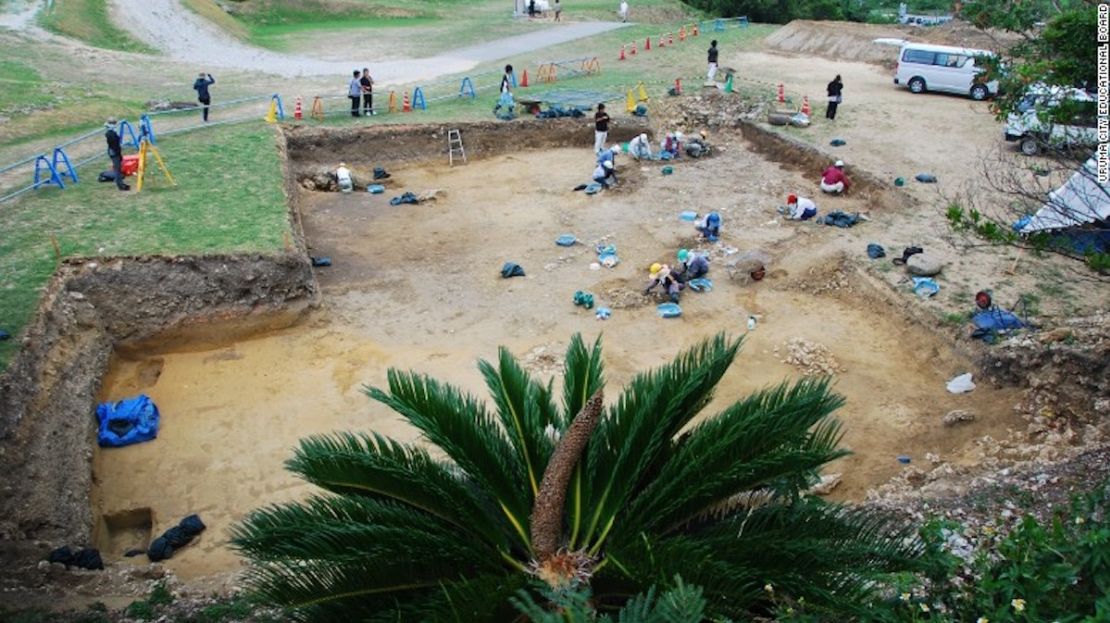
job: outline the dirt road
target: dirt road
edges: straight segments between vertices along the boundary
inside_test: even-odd
[[[332,61],[304,56],[287,55],[251,46],[234,38],[183,7],[178,0],[112,0],[113,15],[117,23],[142,41],[160,50],[172,59],[200,66],[247,70],[289,77],[321,75],[349,75],[355,65],[361,66],[366,60]],[[375,79],[385,84],[428,80],[440,76],[467,71],[479,63],[492,61],[602,33],[625,25],[617,22],[579,22],[459,49],[433,57],[392,60],[372,63]]]

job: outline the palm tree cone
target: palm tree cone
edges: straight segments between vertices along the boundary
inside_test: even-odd
[[[540,487],[534,502],[531,518],[531,536],[536,558],[531,565],[536,575],[553,588],[560,588],[588,580],[593,560],[586,552],[559,551],[562,539],[562,523],[567,487],[582,454],[599,421],[603,406],[603,392],[600,388],[591,397],[573,421],[549,459]]]
[[[552,386],[531,377],[508,351],[501,348],[497,363],[478,364],[492,397],[491,407],[451,386],[412,372],[388,371],[388,389],[365,388],[371,397],[396,411],[422,434],[427,444],[404,444],[377,434],[336,433],[303,439],[286,467],[327,493],[256,510],[232,530],[233,545],[249,560],[248,582],[257,595],[307,621],[506,621],[517,617],[509,599],[523,589],[536,589],[536,575],[552,586],[587,583],[597,608],[614,609],[650,587],[673,588],[678,578],[704,589],[708,616],[744,618],[767,600],[764,584],[832,614],[854,607],[885,572],[914,569],[922,547],[909,529],[874,511],[830,504],[803,495],[823,465],[842,456],[840,424],[830,416],[843,402],[824,379],[808,378],[758,391],[706,416],[700,416],[742,344],[720,334],[680,354],[671,363],[634,377],[614,404],[602,409],[603,369],[600,338],[589,347],[575,334],[565,359],[560,405]]]

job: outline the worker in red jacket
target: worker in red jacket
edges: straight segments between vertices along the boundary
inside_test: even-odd
[[[845,165],[842,160],[837,160],[834,165],[830,166],[823,172],[820,187],[822,191],[826,193],[837,194],[846,193],[850,186],[850,182],[844,173],[843,169]]]

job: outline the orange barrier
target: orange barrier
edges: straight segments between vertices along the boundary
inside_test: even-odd
[[[541,82],[548,83],[555,82],[557,78],[557,67],[553,64],[540,65],[538,72],[539,79]]]
[[[625,47],[626,46],[622,45],[620,51],[619,60],[621,61],[626,60],[626,54]]]
[[[680,42],[685,41],[686,37],[686,31],[685,26],[681,26],[679,32],[679,38]]]
[[[314,99],[311,111],[311,115],[313,119],[319,120],[323,120],[325,116],[322,100],[319,96],[315,96]]]
[[[302,97],[298,96],[295,101],[294,117],[297,121],[303,119],[302,104]]]
[[[388,110],[390,113],[394,113],[398,111],[395,91],[391,90],[390,93],[388,103]]]
[[[636,55],[637,51],[637,47],[635,42],[632,42],[631,45],[629,52],[629,55]]]
[[[412,112],[411,102],[410,101],[409,94],[406,90],[403,97],[403,103],[402,112]]]
[[[650,36],[646,38],[644,48],[645,51],[650,51],[651,49],[651,43]]]
[[[525,69],[523,73],[522,79],[519,86],[522,88],[526,88],[529,86],[529,82],[527,69]]]

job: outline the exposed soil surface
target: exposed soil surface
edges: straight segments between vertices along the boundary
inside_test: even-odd
[[[1016,36],[1009,33],[979,30],[964,22],[956,21],[934,27],[925,27],[893,24],[883,25],[841,22],[827,22],[804,20],[795,20],[766,38],[766,44],[773,50],[817,56],[842,61],[859,61],[893,66],[896,62],[898,46],[874,43],[875,39],[886,38],[995,51],[1001,51],[1016,43]]]
[[[836,388],[849,399],[841,414],[854,455],[829,469],[845,473],[835,497],[851,501],[902,470],[896,455],[935,452],[958,460],[978,435],[1004,434],[1012,419],[1013,392],[983,387],[970,395],[952,396],[944,390],[945,380],[974,367],[936,335],[908,320],[871,279],[843,258],[877,222],[871,221],[852,230],[783,221],[774,210],[789,190],[811,188],[810,179],[759,156],[737,132],[710,137],[718,153],[711,159],[676,162],[674,176],[661,176],[659,163],[639,164],[620,157],[621,186],[592,197],[570,190],[590,177],[594,159],[586,147],[515,148],[540,141],[536,124],[523,124],[506,154],[477,157],[455,168],[411,160],[400,130],[389,129],[388,144],[400,146],[398,160],[363,149],[381,135],[313,137],[310,150],[295,133],[289,140],[294,171],[341,159],[363,167],[386,166],[392,174],[385,194],[298,192],[310,254],[332,258],[332,267],[317,269],[325,306],[302,326],[208,350],[152,350],[117,358],[104,384],[103,400],[147,392],[163,410],[163,431],[154,443],[95,453],[95,507],[100,516],[150,507],[156,534],[185,515],[197,511],[213,529],[165,564],[183,579],[235,569],[240,563],[225,545],[228,527],[254,506],[304,496],[310,490],[280,468],[298,437],[335,430],[371,430],[413,441],[413,430],[361,393],[362,384],[383,385],[388,367],[418,370],[485,394],[474,362],[504,344],[538,375],[559,374],[564,347],[574,332],[605,335],[607,376],[614,387],[627,382],[633,373],[667,361],[682,348],[716,332],[744,333],[749,314],[759,319],[738,361],[723,381],[708,414],[755,389],[803,374],[788,358],[790,340],[805,340],[836,359]],[[683,245],[712,254],[713,292],[683,294],[683,318],[664,321],[654,312],[658,299],[641,295],[650,262],[668,262]],[[730,259],[757,248],[772,257],[769,277],[761,282],[731,281],[724,268]],[[721,211],[725,221],[725,235],[718,245],[699,244],[692,225],[677,219],[682,210]],[[571,302],[576,289],[594,292],[598,305],[614,307],[613,317],[604,323]],[[622,262],[613,269],[591,270],[595,241],[615,245]],[[390,207],[392,195],[443,190],[437,201]],[[941,423],[948,410],[975,409],[979,418],[955,430]],[[869,209],[862,199],[818,199],[823,211]],[[556,128],[555,141],[589,142],[589,128]],[[505,261],[521,263],[528,276],[505,280],[497,274]],[[583,243],[565,249],[553,243],[563,233],[574,233]],[[880,223],[897,215],[872,213]],[[464,127],[464,141],[479,132]]]

